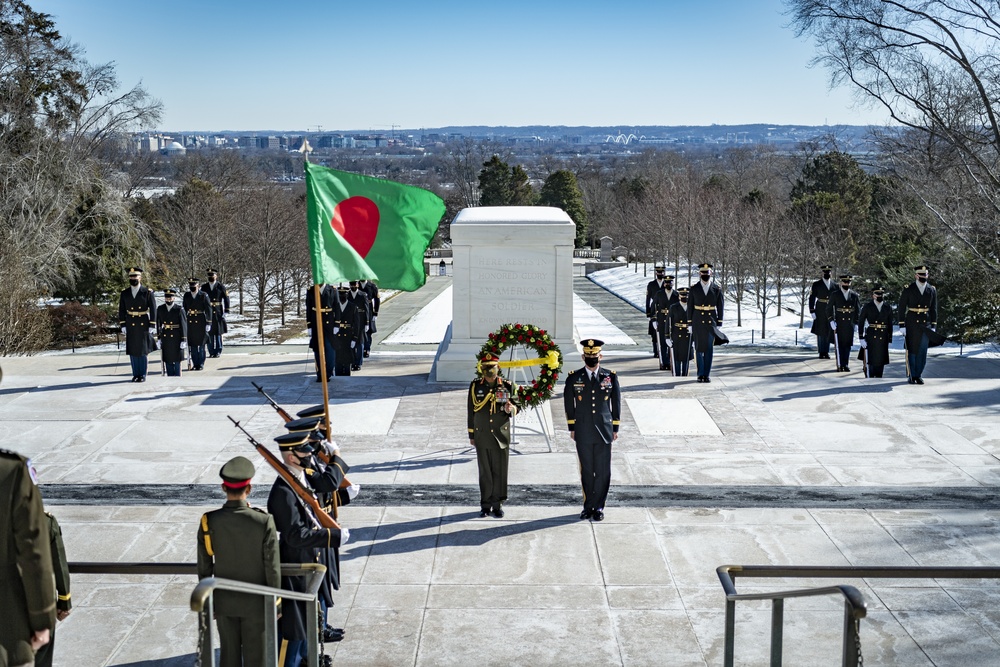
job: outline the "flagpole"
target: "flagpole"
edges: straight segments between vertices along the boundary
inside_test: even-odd
[[[321,298],[321,289],[320,284],[314,282],[314,301],[317,314],[317,335],[319,370],[322,384],[325,430],[327,440],[332,441],[332,436],[329,405],[329,395],[327,365],[327,361],[325,357],[325,347],[323,327],[323,312]],[[309,163],[309,154],[312,148],[304,136],[301,148],[306,163]]]

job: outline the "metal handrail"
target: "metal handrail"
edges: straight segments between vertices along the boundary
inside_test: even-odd
[[[735,650],[735,604],[737,600],[772,600],[771,649],[771,667],[780,667],[782,659],[783,623],[784,600],[790,598],[837,594],[843,595],[845,602],[844,629],[842,663],[843,667],[858,667],[859,639],[858,635],[860,620],[867,615],[867,605],[861,592],[853,586],[845,585],[764,593],[741,594],[736,591],[735,582],[737,576],[765,578],[881,578],[980,579],[1000,579],[1000,567],[844,566],[800,566],[726,565],[716,569],[726,596],[725,638],[724,643],[724,667],[733,667]]]
[[[305,619],[318,619],[318,591],[326,575],[327,567],[319,563],[282,564],[281,566],[281,577],[306,576],[306,590],[302,592],[259,585],[230,579],[211,577],[201,579],[191,594],[190,609],[199,614],[200,642],[198,650],[200,665],[215,665],[215,654],[213,648],[213,635],[211,619],[214,615],[213,595],[216,589],[262,596],[265,620],[264,647],[266,664],[277,666],[278,656],[277,615],[273,612],[279,599],[301,601],[306,603]],[[68,564],[70,573],[84,574],[157,575],[197,575],[197,565],[189,563],[93,562],[72,562]],[[319,645],[318,623],[306,622],[309,665],[319,664]]]

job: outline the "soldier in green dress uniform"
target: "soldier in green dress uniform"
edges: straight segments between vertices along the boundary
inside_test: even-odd
[[[507,487],[510,440],[510,419],[518,412],[515,404],[516,390],[514,384],[500,376],[499,358],[489,353],[479,361],[483,376],[470,384],[467,409],[470,444],[476,449],[481,499],[481,518],[491,514],[498,519],[505,515],[501,505],[507,500]]]
[[[56,585],[57,599],[57,621],[64,621],[71,612],[70,576],[61,529],[55,517],[50,512],[45,512],[49,527],[48,534],[50,550],[53,564]],[[55,638],[55,627],[53,627],[50,641],[39,649],[35,658],[35,667],[52,667]]]
[[[34,665],[36,651],[48,642],[56,621],[56,589],[49,540],[49,528],[33,468],[29,460],[11,451],[0,449],[0,497],[5,499],[0,506],[0,664],[17,667]]]
[[[281,586],[278,537],[273,517],[263,510],[249,506],[248,499],[255,470],[251,460],[237,455],[219,470],[227,501],[222,508],[203,514],[197,534],[198,578],[219,577],[277,588]],[[214,609],[220,638],[222,667],[265,666],[264,643],[265,623],[274,621],[266,618],[261,597],[229,591],[218,591],[214,596]]]

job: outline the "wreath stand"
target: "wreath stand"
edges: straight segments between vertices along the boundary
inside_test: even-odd
[[[544,437],[546,446],[551,454],[552,448],[548,425],[545,414],[542,408],[543,404],[526,406],[520,413],[530,409],[540,427],[536,430],[526,426],[521,428],[532,435],[540,435]],[[524,366],[510,368],[510,375],[506,378],[517,384],[529,385],[535,379],[533,371],[530,378],[527,371],[532,367]],[[530,358],[526,355],[515,355],[515,351],[525,351],[524,346],[513,346],[508,348],[509,352],[507,361],[512,361]],[[511,427],[510,442],[512,446],[519,443],[517,436],[517,414],[510,420]]]

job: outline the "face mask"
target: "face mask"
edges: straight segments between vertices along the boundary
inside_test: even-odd
[[[198,287],[197,285],[191,285],[189,288],[189,290],[193,293],[197,291]]]
[[[706,282],[708,282],[711,278],[710,274],[701,274],[701,281]]]
[[[171,305],[174,303],[174,298],[172,297],[170,298],[166,298],[165,301],[166,305],[170,306]]]
[[[599,363],[599,359],[596,357],[585,357],[584,359],[585,365],[589,368],[593,368],[597,367]]]
[[[831,272],[829,271],[824,271],[823,274],[823,278],[825,279],[829,279],[831,276]]]
[[[874,301],[879,303],[883,301],[883,297],[879,296],[875,296],[877,297],[874,297]]]
[[[851,288],[850,284],[841,284],[841,287],[844,292],[849,291]]]
[[[685,297],[680,297],[679,300],[680,304],[681,302],[682,304],[687,302],[687,298]]]
[[[919,276],[918,275],[917,280],[922,283],[926,283],[928,279],[926,276]]]
[[[139,284],[139,280],[134,278],[130,278],[128,283],[132,286],[138,286]]]
[[[665,288],[669,290],[672,289],[673,284],[672,281],[666,281],[665,284]]]

